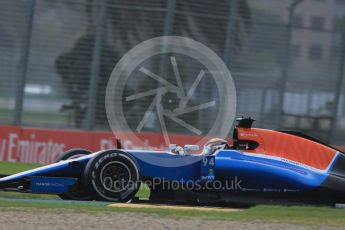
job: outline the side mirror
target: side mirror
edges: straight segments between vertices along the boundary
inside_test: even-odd
[[[185,144],[184,149],[187,154],[191,152],[191,151],[195,151],[199,150],[199,146],[197,145],[186,145]]]
[[[177,148],[177,144],[169,144],[169,151],[173,151]]]

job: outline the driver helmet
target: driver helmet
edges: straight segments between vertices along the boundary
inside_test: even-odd
[[[224,149],[227,145],[227,141],[223,139],[219,138],[214,138],[210,140],[204,145],[203,153],[202,151],[202,155],[212,155],[216,151],[220,149]]]

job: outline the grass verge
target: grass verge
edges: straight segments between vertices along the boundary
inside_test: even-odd
[[[102,202],[77,202],[55,201],[47,200],[43,201],[39,200],[12,200],[0,199],[0,207],[15,207],[32,208],[56,210],[65,209],[75,210],[79,212],[134,212],[153,214],[163,217],[182,218],[193,218],[209,220],[218,220],[249,221],[253,222],[254,221],[270,223],[291,224],[297,224],[323,226],[337,226],[341,227],[345,225],[345,220],[344,218],[345,210],[341,209],[326,208],[320,207],[305,207],[293,206],[289,207],[277,206],[258,206],[240,211],[231,211],[227,212],[221,211],[178,210],[178,209],[149,208],[149,209],[142,208],[110,207],[106,206],[110,203]]]

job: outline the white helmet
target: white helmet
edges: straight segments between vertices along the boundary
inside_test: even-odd
[[[223,139],[219,138],[214,138],[210,140],[204,145],[204,148],[202,154],[203,155],[211,155],[216,151],[220,149],[224,149],[227,145],[227,141]]]

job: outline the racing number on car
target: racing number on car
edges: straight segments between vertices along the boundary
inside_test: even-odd
[[[200,179],[203,181],[213,181],[215,178],[215,173],[214,168],[215,164],[215,160],[214,156],[207,156],[203,158],[200,165]]]
[[[214,167],[215,163],[214,157],[206,157],[201,161],[203,162],[203,166],[207,166],[208,165]]]

